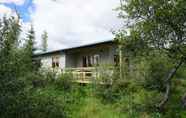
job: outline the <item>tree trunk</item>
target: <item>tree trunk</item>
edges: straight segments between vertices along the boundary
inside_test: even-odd
[[[183,108],[185,109],[186,107],[186,92],[183,97],[181,99],[181,103]]]
[[[123,58],[122,51],[122,47],[123,46],[119,45],[119,65],[120,75],[120,79],[123,79],[123,73],[122,75],[123,71],[122,73],[123,63]]]
[[[171,82],[171,80],[174,76],[179,68],[182,64],[184,60],[182,58],[169,73],[165,81],[165,85],[166,89],[164,97],[158,106],[158,108],[161,112],[162,111],[166,103],[168,102],[170,94]]]

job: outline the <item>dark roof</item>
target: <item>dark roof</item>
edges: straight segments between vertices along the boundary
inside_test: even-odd
[[[74,49],[83,48],[97,45],[102,44],[112,43],[115,41],[113,40],[106,40],[108,41],[97,42],[95,43],[82,45],[74,47],[61,49],[52,51],[50,51],[42,53],[38,53],[33,56],[37,56],[35,57],[39,56],[42,56],[50,54],[58,53],[63,52]]]

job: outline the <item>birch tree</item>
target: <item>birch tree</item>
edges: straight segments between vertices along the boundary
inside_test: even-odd
[[[165,92],[161,102],[157,106],[160,110],[164,108],[165,105],[169,99],[171,93],[170,91],[171,87],[171,83],[173,78],[177,72],[178,69],[185,63],[186,59],[186,10],[185,8],[186,4],[186,0],[121,0],[121,6],[118,8],[120,12],[119,15],[120,18],[124,19],[125,23],[124,28],[128,29],[130,33],[124,36],[123,37],[123,41],[131,48],[132,52],[137,52],[145,55],[143,56],[148,56],[146,52],[151,53],[152,50],[159,50],[165,53],[172,61],[171,63],[174,65],[167,75],[166,74],[164,78]]]

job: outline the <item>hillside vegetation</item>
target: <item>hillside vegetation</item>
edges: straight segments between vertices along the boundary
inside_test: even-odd
[[[83,85],[74,82],[71,74],[57,74],[48,70],[42,70],[38,61],[33,59],[35,49],[35,35],[34,28],[31,26],[26,38],[20,39],[21,28],[19,19],[13,17],[0,19],[0,118],[186,118],[186,79],[185,81],[186,73],[186,45],[186,35],[185,31],[186,12],[185,8],[186,4],[186,0],[121,0],[121,6],[117,8],[120,18],[126,21],[124,28],[118,31],[114,32],[115,36],[115,40],[118,44],[120,57],[120,62],[119,66],[115,68],[112,77],[100,72],[101,76],[96,80],[101,80],[105,82],[102,84],[96,81],[91,84]],[[107,67],[99,67],[103,69],[107,69]]]

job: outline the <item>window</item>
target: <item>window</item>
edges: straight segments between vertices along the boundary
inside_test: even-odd
[[[91,59],[92,61],[92,56],[87,56],[88,58],[88,66],[91,67],[92,65],[91,61],[92,63]]]
[[[92,66],[91,61],[91,56],[83,56],[83,67],[88,67]]]
[[[94,65],[99,66],[99,63],[100,57],[97,53],[95,56],[94,54]]]
[[[99,59],[101,57],[97,54],[95,55],[83,56],[82,60],[83,62],[83,67],[91,67],[95,65],[98,66],[99,64]]]
[[[83,67],[87,67],[87,65],[86,56],[83,56]]]
[[[59,66],[59,57],[52,57],[52,68],[60,67]]]

